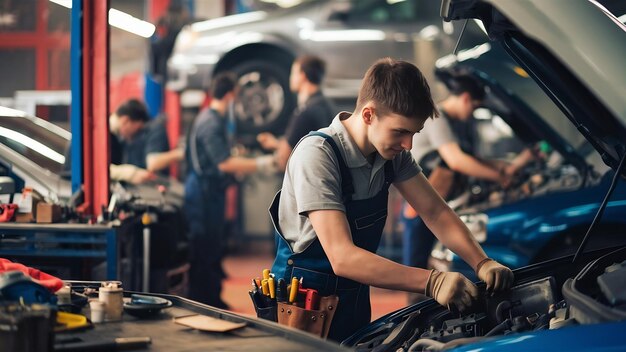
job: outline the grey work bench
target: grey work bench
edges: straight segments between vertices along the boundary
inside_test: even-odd
[[[95,324],[93,328],[82,331],[61,333],[56,334],[56,342],[78,340],[86,342],[106,341],[120,337],[151,337],[151,344],[141,351],[286,351],[347,351],[337,344],[294,329],[284,327],[275,323],[239,315],[176,296],[157,294],[152,295],[170,299],[174,305],[170,308],[164,309],[156,318],[146,319],[139,319],[124,313],[121,321]],[[185,326],[174,323],[173,318],[200,314],[237,323],[246,322],[246,327],[224,333],[199,331]],[[131,292],[124,292],[127,297]],[[86,307],[84,313],[89,311]]]
[[[45,257],[68,258],[105,258],[107,263],[106,277],[110,280],[119,279],[118,266],[119,252],[116,228],[110,225],[68,224],[0,223],[0,256],[13,260],[13,257]]]

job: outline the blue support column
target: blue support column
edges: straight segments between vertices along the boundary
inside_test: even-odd
[[[107,254],[107,280],[116,280],[120,278],[120,274],[118,271],[119,251],[116,230],[115,228],[110,228],[106,233],[107,241],[106,239],[107,246],[106,250]]]
[[[71,177],[72,191],[75,192],[80,189],[83,183],[83,161],[82,146],[83,142],[82,133],[83,128],[82,119],[82,113],[83,109],[82,102],[83,87],[82,82],[82,30],[83,0],[72,0],[71,21],[71,122],[71,130],[72,134],[71,147]]]

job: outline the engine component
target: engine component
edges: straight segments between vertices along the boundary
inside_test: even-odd
[[[626,260],[624,262],[612,265],[605,269],[605,273],[597,277],[598,284],[608,303],[614,307],[622,306],[626,304]]]
[[[456,319],[452,319],[444,321],[440,329],[434,326],[430,326],[430,329],[422,334],[419,338],[433,340],[441,342],[446,342],[462,338],[482,336],[483,332],[483,326],[486,322],[486,315],[482,313],[472,314]]]

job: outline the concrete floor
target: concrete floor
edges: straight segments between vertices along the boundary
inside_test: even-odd
[[[228,276],[223,285],[222,299],[229,305],[232,311],[242,314],[249,315],[254,315],[254,311],[248,292],[251,287],[251,278],[261,276],[261,272],[263,268],[270,268],[273,260],[273,255],[259,255],[255,256],[245,255],[227,256],[224,261],[224,268]],[[408,297],[407,293],[375,288],[371,288],[372,315],[372,320],[403,307],[407,305]]]

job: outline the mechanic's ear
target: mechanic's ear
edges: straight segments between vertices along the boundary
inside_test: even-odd
[[[367,125],[370,125],[374,116],[374,109],[368,104],[369,105],[365,105],[361,111],[361,115],[364,121]]]

